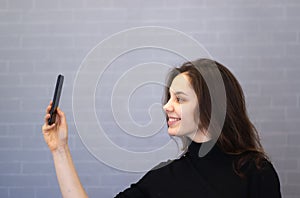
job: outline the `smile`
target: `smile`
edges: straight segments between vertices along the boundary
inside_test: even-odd
[[[168,122],[168,126],[171,126],[176,124],[182,119],[179,118],[169,117]]]

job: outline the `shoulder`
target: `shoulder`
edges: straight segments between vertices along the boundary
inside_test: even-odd
[[[157,183],[164,182],[169,182],[184,177],[184,175],[189,175],[192,170],[192,168],[191,164],[187,158],[186,156],[183,156],[178,159],[170,160],[163,162],[154,167],[144,175],[140,181],[140,183],[146,183],[159,182]]]
[[[264,178],[265,177],[278,177],[277,173],[273,165],[269,160],[265,159],[263,159],[258,163],[254,160],[249,161],[247,166],[248,171],[248,175],[256,175]]]
[[[259,164],[261,165],[257,167],[254,162],[250,162],[250,170],[247,175],[250,189],[253,193],[257,193],[261,196],[266,197],[275,197],[273,198],[281,197],[280,182],[279,176],[278,175],[272,163],[269,161],[265,159]]]

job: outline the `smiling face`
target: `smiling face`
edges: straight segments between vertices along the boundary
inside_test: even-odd
[[[203,142],[211,139],[198,129],[200,116],[198,106],[198,101],[197,96],[189,81],[189,77],[185,73],[181,73],[174,78],[171,85],[169,89],[170,97],[166,104],[163,107],[167,115],[168,119],[168,131],[169,135],[174,136],[179,136],[177,137],[186,136],[192,140],[198,142]]]

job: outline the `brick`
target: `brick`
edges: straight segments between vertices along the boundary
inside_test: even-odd
[[[239,75],[239,78],[246,82],[255,82],[259,84],[263,82],[264,83],[266,82],[281,81],[286,79],[283,71],[277,70],[273,70],[271,71],[259,69],[260,70],[244,70],[246,69],[238,71],[235,72],[238,77]]]
[[[8,125],[7,123],[7,128],[8,136],[15,137],[21,137],[26,136],[24,137],[33,136],[34,134],[34,124],[30,124],[26,123],[28,124],[14,124]],[[41,126],[39,126],[40,130],[41,132]]]
[[[21,164],[18,162],[1,162],[0,165],[0,173],[1,175],[10,174],[17,174],[21,173]]]
[[[52,97],[46,97],[46,96],[42,98],[32,99],[22,99],[21,104],[21,111],[26,112],[30,111],[31,112],[38,112],[44,114],[45,114],[45,110],[48,105],[50,100],[52,100]],[[54,89],[53,87],[53,91],[54,93]],[[43,114],[42,116],[44,116]],[[61,102],[60,103],[61,105]]]
[[[59,1],[59,8],[62,10],[77,9],[82,9],[84,7],[85,1],[86,0],[65,0],[63,1]]]
[[[20,48],[20,38],[16,36],[0,36],[0,47],[1,49],[14,48]]]
[[[19,73],[17,74],[26,73],[31,73],[31,75],[34,70],[33,67],[34,69],[34,62],[32,61],[12,61],[14,60],[10,61],[8,65],[9,71],[11,73]]]
[[[242,7],[235,7],[232,11],[232,15],[234,18],[245,19],[243,18],[247,19],[251,18],[251,19],[255,18],[259,18],[261,20],[267,18],[273,19],[282,18],[284,15],[285,11],[284,7],[276,6],[270,6],[266,5],[268,6],[247,6],[240,8]]]
[[[286,12],[286,17],[291,18],[299,18],[300,16],[299,12],[300,8],[299,4],[298,6],[288,6],[285,8]]]
[[[0,74],[0,85],[3,86],[13,85],[16,86],[20,85],[20,81],[21,83],[20,79],[21,79],[20,75],[12,74],[8,75],[6,74],[2,75],[4,74]]]
[[[8,130],[8,128],[6,124],[1,125],[0,123],[0,136],[7,136]]]
[[[3,9],[7,9],[7,4],[9,3],[5,0],[0,0],[0,8]]]
[[[113,187],[88,187],[84,189],[86,190],[88,195],[90,196],[88,197],[99,197],[101,194],[101,197],[113,197],[117,194],[113,193]]]
[[[300,19],[295,18],[291,19],[286,19],[283,18],[275,20],[270,19],[262,20],[258,21],[257,27],[258,25],[258,30],[263,31],[271,32],[275,32],[279,29],[287,31],[298,31],[299,29],[300,28],[296,25],[294,24],[299,24],[300,20]]]
[[[283,148],[285,147],[280,147],[276,145],[264,145],[264,148],[267,154],[271,159],[272,160],[276,157],[277,160],[280,160],[285,159],[286,149]]]
[[[22,150],[24,151],[18,150],[10,150],[9,152],[6,150],[0,150],[1,157],[0,162],[30,162],[34,161],[36,162],[43,161],[47,161],[49,162],[51,158],[50,159],[50,155],[49,151],[43,150],[45,151],[35,150]]]
[[[20,148],[21,143],[20,138],[16,137],[2,137],[0,140],[0,149],[15,149]]]
[[[291,147],[287,147],[285,150],[285,157],[288,159],[294,159],[299,157],[300,151],[300,147],[296,146],[289,146]]]
[[[11,23],[1,24],[0,22],[0,26],[1,30],[0,35],[6,35],[4,36],[11,35],[21,35],[40,34],[50,34],[48,26],[50,25],[48,24],[40,24],[42,23],[36,24],[27,24],[23,23],[15,24]]]
[[[32,97],[32,93],[35,93],[42,96],[47,96],[48,90],[44,88],[48,88],[46,87],[40,87],[42,86],[36,87],[38,86],[30,87],[20,87],[22,86],[10,87],[6,86],[4,87],[0,87],[2,93],[5,97],[6,98],[30,98]]]
[[[23,149],[35,149],[39,148],[40,149],[47,150],[48,148],[44,141],[42,133],[41,132],[40,136],[30,137],[22,137],[22,144],[21,144]]]
[[[73,39],[72,37],[56,36],[35,36],[33,37],[23,37],[22,40],[22,48],[30,49],[41,48],[45,49],[60,48],[58,49],[67,48],[72,48],[73,46]]]
[[[248,96],[246,102],[247,106],[249,106],[253,108],[268,107],[272,106],[271,105],[271,97],[267,96],[264,97],[260,96]]]
[[[208,1],[205,1],[205,5],[210,6],[208,7],[215,6],[228,6],[228,7],[232,6],[236,6],[241,8],[249,6],[254,6],[258,5],[259,0],[247,1],[230,0],[225,1],[227,2],[216,0],[212,0]],[[182,2],[184,2],[183,0]]]
[[[36,191],[36,197],[46,197],[44,196],[51,197],[55,197],[60,198],[62,197],[60,189],[57,186],[56,188],[52,187],[45,187],[41,188],[38,188]]]
[[[55,174],[54,163],[44,162],[23,162],[22,165],[22,172],[23,174],[40,175],[49,174],[53,175]]]
[[[196,24],[193,20],[182,20],[181,22],[180,20],[176,28],[177,29],[181,29],[185,31],[186,33],[191,32],[195,32],[195,29],[205,29],[205,24],[204,22],[199,20],[199,22],[198,20]],[[161,25],[164,26],[164,24]]]
[[[2,112],[12,111],[15,112],[20,111],[20,100],[16,99],[5,99],[7,98],[3,99],[1,97],[0,102],[0,108]]]
[[[107,166],[97,161],[93,161],[95,162],[76,162],[76,168],[79,173],[84,174],[88,175],[92,173],[98,173],[111,171],[111,169]]]
[[[35,197],[35,189],[33,188],[10,188],[9,190],[10,198],[14,198],[27,197]]]
[[[29,1],[15,0],[10,0],[12,1],[8,1],[8,9],[11,10],[25,10],[32,9],[33,7],[33,1]]]
[[[100,177],[96,175],[96,177],[94,174],[90,175],[83,175],[80,173],[78,173],[79,176],[81,181],[84,186],[96,187],[100,186],[99,178]]]
[[[286,112],[287,110],[286,115],[287,113],[286,118],[288,120],[292,120],[299,121],[300,119],[300,108],[288,108],[287,107]]]
[[[270,134],[261,134],[261,141],[263,144],[264,145],[286,145],[287,143],[287,137],[282,135],[282,133],[274,133]]]
[[[5,61],[0,61],[0,71],[3,75],[4,74],[8,72],[8,63]]]
[[[281,120],[283,121],[265,121],[261,122],[262,130],[263,131],[267,133],[275,133],[280,132],[284,134],[288,132],[295,133],[293,132],[299,131],[299,125],[297,121],[285,121]]]
[[[287,184],[283,186],[282,189],[283,189],[282,191],[283,195],[288,195],[286,196],[290,195],[293,195],[298,196],[299,194],[299,185],[295,184]]]
[[[86,1],[85,2],[85,7],[88,8],[101,8],[112,7],[113,3],[113,1],[97,0],[88,0]],[[118,2],[118,4],[120,4],[123,2]],[[129,1],[125,2],[128,3],[128,2]]]
[[[293,173],[288,173],[288,181],[286,182],[296,184],[300,184],[300,173],[299,172],[295,172]]]
[[[7,188],[0,188],[0,197],[3,198],[9,198],[9,193]]]
[[[248,84],[244,83],[246,84],[242,84],[242,86],[244,93],[246,97],[251,96],[257,96],[259,95],[260,97],[261,93],[261,89],[259,85],[254,83],[246,83]]]
[[[272,97],[271,100],[271,106],[274,107],[280,106],[287,107],[295,107],[297,103],[297,97],[295,96],[278,95],[277,95],[276,97]]]
[[[281,48],[279,45],[267,45],[258,44],[254,45],[237,45],[232,47],[232,53],[236,55],[237,56],[261,56],[262,54],[265,56],[273,57],[274,56],[279,56],[284,53],[284,49],[283,45]]]
[[[1,11],[0,14],[0,24],[5,23],[3,24],[8,23],[15,23],[20,22],[21,17],[21,13],[16,11],[11,11],[5,10],[7,11]]]
[[[297,58],[293,57],[280,57],[282,58],[274,57],[261,57],[259,62],[259,66],[262,68],[269,69],[281,69],[283,68],[287,70],[289,69],[293,69],[297,67],[298,63],[298,62]]]
[[[73,13],[70,11],[65,10],[63,11],[54,10],[48,11],[42,9],[37,11],[36,10],[32,11],[26,12],[26,14],[22,15],[22,22],[27,23],[45,23],[54,22],[58,23],[67,22],[72,22],[73,18]],[[49,6],[47,9],[51,9]],[[38,2],[42,2],[43,0],[42,1],[38,1]]]
[[[207,18],[210,19],[232,18],[233,14],[233,8],[229,7],[225,7],[218,6],[214,7],[199,7],[180,9],[180,11],[179,16],[181,20],[191,20]]]
[[[290,44],[292,45],[287,45],[287,47],[286,52],[288,56],[295,56],[299,55],[300,51],[300,45],[298,44]]]
[[[279,81],[261,84],[261,93],[264,95],[277,95],[279,92],[281,95],[288,96],[292,96],[296,94],[294,93],[297,93],[299,89],[298,87],[299,87],[297,82],[293,82],[286,80],[288,81]]]
[[[0,49],[0,58],[3,60],[12,60],[10,59],[17,60],[23,60],[21,61],[27,60],[25,61],[32,60],[38,60],[46,57],[46,53],[45,50],[37,49],[4,49],[6,50]]]
[[[249,19],[242,20],[232,19],[219,19],[217,20],[207,20],[207,22],[205,24],[205,30],[211,32],[231,32],[234,30],[235,34],[237,32],[255,32],[259,29],[258,28],[257,20]]]
[[[86,162],[90,162],[88,161],[94,162],[95,160],[94,156],[90,153],[89,152],[86,148],[80,150],[76,150],[76,147],[73,152],[72,150],[72,155],[74,162],[81,162],[85,161]]]
[[[295,32],[287,32],[284,31],[280,32],[272,32],[272,34],[271,39],[273,43],[295,43],[297,40],[297,33]]]
[[[34,6],[36,9],[43,10],[55,10],[59,9],[59,0],[38,0],[40,1],[36,1]]]
[[[278,170],[297,170],[297,160],[295,159],[286,160],[288,159],[283,159],[281,160],[277,160],[273,161],[276,166],[275,168],[278,168]]]
[[[73,13],[73,17],[75,21],[87,21],[91,22],[96,21],[96,22],[100,20],[100,19],[104,21],[118,21],[126,19],[127,15],[127,13],[125,9],[120,9],[116,8],[112,9],[104,8],[105,9],[86,10],[78,10]]]
[[[41,176],[23,175],[12,175],[8,176],[6,175],[2,175],[0,181],[0,185],[3,187],[32,187],[47,186],[47,181],[45,180],[45,176]]]
[[[84,51],[80,49],[50,49],[52,50],[48,50],[48,56],[50,59],[61,60],[72,60],[74,58],[81,58],[83,59],[85,55]]]
[[[53,87],[53,91],[55,86],[57,75],[58,74],[53,74],[54,72],[52,73],[40,73],[35,75],[29,74],[22,74],[22,85],[25,86],[34,86],[39,85],[51,88],[52,87]],[[51,79],[53,84],[51,87]]]
[[[300,135],[298,134],[288,134],[287,137],[287,144],[292,147],[294,146],[298,146],[299,144],[300,139]]]
[[[289,68],[285,70],[285,75],[287,79],[292,80],[295,82],[296,81],[300,81],[299,79],[300,73],[300,69],[296,68],[293,68],[289,69]]]

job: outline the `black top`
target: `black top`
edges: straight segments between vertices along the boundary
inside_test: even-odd
[[[237,156],[226,154],[219,149],[217,145],[214,146],[208,154],[203,157],[199,157],[198,153],[201,146],[201,143],[192,142],[188,149],[188,152],[179,159],[177,159],[166,165],[160,164],[161,168],[151,170],[138,182],[116,196],[116,198],[201,198],[270,198],[281,198],[280,185],[278,176],[272,164],[267,161],[262,169],[258,169],[252,166],[247,177],[242,178],[235,173],[233,169],[233,161]]]

